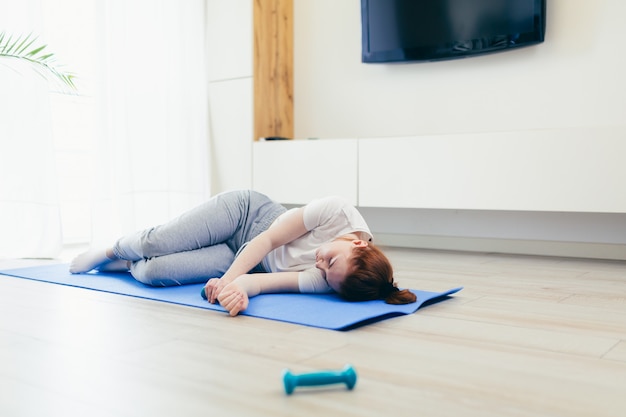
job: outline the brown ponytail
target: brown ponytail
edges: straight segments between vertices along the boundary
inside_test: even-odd
[[[340,295],[347,300],[352,301],[363,301],[381,299],[390,304],[408,304],[416,301],[416,295],[407,289],[402,290],[398,289],[393,279],[393,270],[390,262],[380,249],[371,244],[367,246],[354,248],[351,259],[352,265],[352,271],[344,280],[340,289]]]
[[[412,303],[416,301],[416,295],[407,289],[399,290],[395,284],[391,284],[392,290],[383,298],[386,303],[391,304],[407,304]]]

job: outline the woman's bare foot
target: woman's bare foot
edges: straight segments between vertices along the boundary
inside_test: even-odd
[[[106,264],[118,261],[111,249],[103,249],[93,249],[78,255],[71,262],[69,271],[72,273],[84,273],[103,266]]]

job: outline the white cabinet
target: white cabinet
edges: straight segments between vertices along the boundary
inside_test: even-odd
[[[255,143],[253,147],[253,188],[267,193],[282,203],[302,204],[317,196],[339,193],[361,207],[519,211],[614,213],[626,213],[626,195],[623,191],[626,169],[623,158],[626,153],[626,133],[624,128],[587,128],[422,136],[395,138],[274,141]]]
[[[490,210],[589,212],[626,213],[626,194],[622,189],[626,174],[626,164],[622,161],[626,151],[623,128],[580,128],[474,134],[426,136],[401,138],[362,139],[359,143],[359,205],[373,207]]]

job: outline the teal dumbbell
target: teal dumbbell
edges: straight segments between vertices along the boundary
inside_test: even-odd
[[[348,389],[351,390],[356,385],[357,376],[356,372],[351,365],[346,365],[341,371],[326,371],[298,374],[294,374],[288,369],[283,372],[283,379],[285,391],[288,395],[292,393],[297,386],[315,386],[335,384],[345,383]]]

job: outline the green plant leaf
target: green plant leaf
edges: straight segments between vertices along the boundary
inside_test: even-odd
[[[74,83],[75,75],[69,72],[62,71],[54,65],[55,59],[54,54],[49,52],[43,53],[47,45],[38,46],[29,51],[32,45],[36,42],[37,38],[32,33],[25,36],[18,36],[8,35],[4,32],[0,32],[0,58],[15,59],[27,62],[41,75],[47,78],[51,77],[56,80],[61,82],[61,84],[75,91],[77,89]]]

